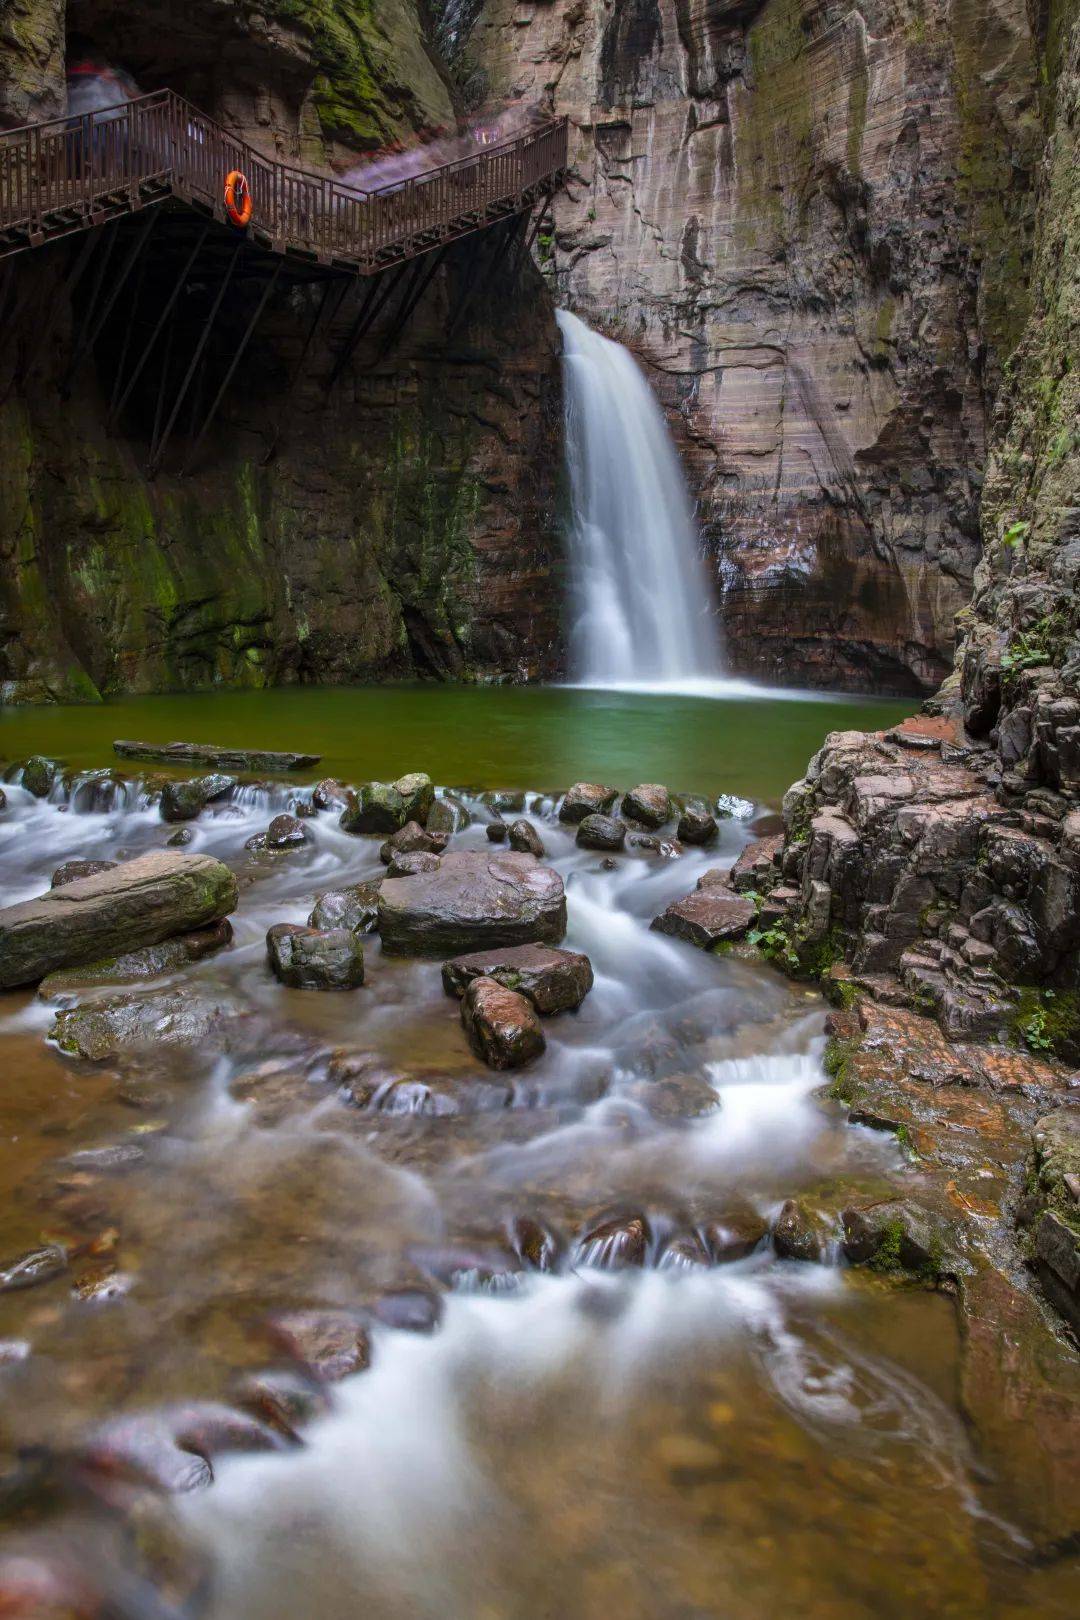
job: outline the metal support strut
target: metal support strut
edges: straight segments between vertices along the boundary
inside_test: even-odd
[[[186,474],[205,435],[213,422],[223,398],[244,354],[261,316],[277,284],[284,261],[279,258],[274,269],[252,314],[240,342],[235,347],[232,358],[216,394],[197,433],[181,469],[181,477]]]
[[[178,415],[189,390],[194,374],[213,329],[219,311],[244,245],[243,241],[238,241],[224,275],[221,280],[210,312],[199,338],[169,416],[156,442],[152,447],[147,467],[147,477],[152,480],[159,469]]]

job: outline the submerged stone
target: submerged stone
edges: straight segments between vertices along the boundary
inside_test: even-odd
[[[190,932],[159,944],[48,975],[38,987],[38,996],[45,1000],[55,1000],[92,984],[130,984],[175,973],[231,943],[233,930],[226,918],[210,927]]]
[[[159,994],[142,994],[95,1001],[57,1013],[49,1035],[63,1053],[99,1062],[130,1048],[170,1045],[195,1045],[213,1035],[221,1042],[226,1028],[236,1028],[236,1009],[227,1005],[199,1000],[177,991]]]
[[[574,1264],[604,1269],[640,1268],[645,1265],[651,1244],[651,1234],[648,1222],[643,1215],[605,1219],[588,1229],[578,1243],[574,1256]]]
[[[360,1313],[339,1309],[285,1311],[272,1317],[267,1325],[271,1338],[291,1358],[307,1368],[314,1377],[324,1383],[335,1382],[367,1368],[370,1363],[370,1343],[365,1317]]]
[[[66,1270],[68,1262],[65,1250],[58,1245],[50,1244],[28,1252],[0,1265],[0,1293],[20,1290],[51,1281]]]

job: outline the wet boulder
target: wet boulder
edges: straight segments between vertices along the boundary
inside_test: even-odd
[[[649,1224],[644,1215],[610,1217],[598,1222],[585,1231],[575,1249],[574,1265],[610,1270],[640,1268],[646,1264],[652,1244],[652,1236]]]
[[[491,1069],[502,1070],[521,1068],[538,1057],[545,1051],[546,1042],[535,1008],[524,996],[493,979],[481,977],[470,982],[462,1000],[462,1022],[473,1049]]]
[[[687,799],[684,803],[677,827],[677,837],[683,843],[695,846],[703,846],[713,841],[718,834],[718,824],[707,802],[699,799]]]
[[[173,823],[196,819],[207,805],[220,800],[228,795],[237,784],[235,776],[216,773],[193,779],[166,782],[162,790],[160,805],[161,818],[166,822]]]
[[[169,836],[166,842],[166,847],[181,848],[191,844],[194,836],[190,827],[181,826]]]
[[[320,894],[308,919],[308,927],[323,932],[343,928],[359,934],[372,933],[377,926],[378,914],[378,900],[383,879],[379,878]]]
[[[384,842],[380,849],[380,860],[388,866],[396,855],[420,852],[440,854],[446,849],[448,835],[430,832],[416,820],[411,820]]]
[[[354,931],[344,928],[323,931],[292,924],[278,924],[269,929],[266,938],[267,958],[272,971],[281,982],[290,988],[318,990],[349,990],[362,985],[364,980],[364,956],[359,937]]]
[[[693,1230],[674,1234],[665,1242],[657,1263],[660,1270],[690,1271],[708,1268],[711,1264],[711,1257],[700,1235]]]
[[[115,869],[119,863],[114,861],[102,860],[75,859],[65,862],[52,873],[50,888],[56,889],[76,881]]]
[[[400,878],[384,886],[379,898],[379,930],[385,950],[398,954],[449,956],[464,951],[498,945],[560,942],[566,929],[566,902],[562,880],[555,871],[539,864],[531,857],[514,853],[450,852],[443,856],[438,871]]]
[[[35,982],[54,970],[81,965],[149,945],[213,924],[236,909],[238,898],[236,878],[224,864],[208,856],[158,851],[121,864],[109,871],[68,883],[38,898],[0,910],[0,988]]]
[[[424,773],[410,773],[396,780],[393,787],[402,801],[404,822],[416,822],[421,824],[425,822],[435,803],[435,789],[431,777]]]
[[[829,1228],[818,1215],[797,1200],[789,1199],[784,1203],[773,1229],[773,1245],[778,1257],[797,1261],[822,1263],[826,1258],[829,1238]]]
[[[237,1035],[240,1025],[235,1008],[227,1004],[197,999],[189,994],[174,991],[165,993],[141,993],[92,1001],[58,1012],[50,1031],[50,1037],[64,1054],[99,1063],[127,1050],[163,1046],[193,1046],[212,1037],[225,1045],[226,1030]]]
[[[442,979],[447,994],[463,997],[469,985],[477,978],[487,977],[526,997],[541,1015],[553,1015],[579,1007],[594,983],[590,958],[580,953],[538,945],[524,945],[515,947],[497,947],[457,957],[443,964]]]
[[[133,984],[174,974],[231,943],[233,930],[226,918],[210,927],[179,936],[159,944],[48,975],[38,987],[38,996],[44,1000],[57,1000],[92,985],[107,984]]]
[[[196,1402],[162,1409],[138,1412],[106,1422],[77,1449],[75,1458],[80,1470],[104,1479],[145,1486],[171,1493],[180,1493],[208,1486],[213,1480],[213,1459],[229,1453],[280,1450],[284,1444],[281,1435],[249,1414],[212,1402]]]
[[[529,854],[539,859],[544,859],[546,852],[542,839],[533,825],[526,819],[520,818],[509,824],[508,837],[510,848],[515,852]]]
[[[405,799],[394,785],[370,781],[358,789],[340,815],[340,826],[347,832],[353,834],[393,834],[403,827],[407,819]]]
[[[284,813],[272,818],[266,832],[266,848],[270,850],[290,850],[300,847],[308,841],[309,835],[303,821],[293,814]]]
[[[756,916],[755,906],[750,900],[718,884],[697,890],[672,903],[651,925],[654,930],[683,940],[702,949],[708,949],[725,940],[739,937],[747,931]]]
[[[344,784],[334,778],[323,778],[312,787],[311,802],[313,807],[317,812],[332,809],[344,809],[348,802],[349,791]]]
[[[578,823],[576,841],[579,847],[607,851],[617,851],[622,849],[626,843],[627,828],[620,819],[602,814],[589,814]]]
[[[756,1211],[747,1207],[728,1211],[722,1217],[704,1223],[701,1229],[701,1236],[714,1264],[727,1264],[746,1258],[761,1246],[768,1236],[768,1224]]]
[[[899,1200],[886,1200],[869,1205],[846,1207],[842,1213],[844,1257],[852,1264],[867,1264],[877,1271],[910,1273],[929,1281],[936,1281],[945,1263],[953,1239],[946,1224],[916,1204]]]
[[[570,788],[559,807],[559,820],[572,825],[578,824],[588,816],[606,814],[612,807],[618,797],[617,789],[589,783],[577,783]]]
[[[468,826],[470,821],[469,811],[461,801],[451,795],[444,794],[442,798],[436,799],[431,808],[424,823],[426,830],[430,833],[444,835],[448,838]]]
[[[496,844],[502,844],[507,842],[509,828],[501,818],[489,822],[485,829],[485,834],[489,842]]]
[[[68,1264],[66,1251],[57,1244],[48,1244],[0,1264],[0,1293],[21,1290],[51,1281],[65,1272]]]
[[[440,856],[430,851],[419,850],[397,853],[393,856],[387,869],[387,878],[398,878],[435,872],[439,869],[441,862]]]
[[[24,763],[21,774],[21,785],[36,798],[43,799],[47,798],[55,782],[60,774],[61,768],[57,762],[44,756],[33,756]]]
[[[275,1369],[262,1372],[245,1374],[237,1378],[232,1387],[232,1395],[238,1405],[291,1441],[299,1441],[301,1429],[330,1411],[330,1400],[324,1386],[300,1370],[288,1369]]]
[[[332,1383],[366,1369],[370,1363],[370,1343],[366,1318],[362,1313],[339,1309],[284,1311],[272,1317],[266,1326],[273,1343],[322,1383]]]
[[[651,828],[659,828],[670,820],[673,812],[671,798],[666,787],[659,784],[641,784],[624,795],[621,807],[623,816]]]

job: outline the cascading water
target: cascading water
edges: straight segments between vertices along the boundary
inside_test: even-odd
[[[557,317],[563,341],[565,392],[566,451],[572,506],[571,539],[574,573],[574,617],[572,647],[575,680],[603,687],[660,686],[690,690],[715,683],[722,670],[720,639],[683,473],[663,413],[637,363],[625,348],[593,331],[574,315],[561,310]]]

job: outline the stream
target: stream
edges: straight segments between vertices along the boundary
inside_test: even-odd
[[[900,708],[829,700],[712,702],[623,693],[401,689],[126,700],[103,708],[6,713],[0,733],[5,758],[53,753],[71,772],[40,802],[8,775],[0,841],[3,904],[40,894],[61,861],[133,856],[166,844],[149,768],[113,772],[108,741],[122,735],[310,748],[324,753],[318,772],[354,781],[426,768],[469,816],[452,848],[486,850],[491,790],[526,790],[525,812],[567,887],[568,947],[590,955],[596,982],[579,1011],[546,1021],[547,1053],[516,1074],[488,1072],[471,1053],[436,962],[391,958],[367,935],[365,985],[342,995],[286,990],[266,968],[266,928],[306,920],[316,893],[383,875],[378,838],[347,835],[327,811],[307,819],[308,843],[284,855],[244,850],[274,814],[310,800],[311,781],[242,784],[193,822],[190,849],[226,860],[242,884],[232,944],[171,979],[129,990],[211,1012],[211,1036],[192,1045],[164,1038],[95,1063],[64,1057],[48,1039],[58,1003],[11,991],[0,1002],[0,1045],[9,1083],[0,1102],[3,1257],[54,1240],[77,1256],[62,1277],[0,1298],[0,1370],[8,1536],[69,1559],[108,1594],[111,1616],[205,1613],[212,1620],[609,1620],[740,1620],[774,1614],[828,1620],[920,1615],[1020,1617],[1074,1613],[1061,1573],[1025,1558],[1032,1526],[1011,1523],[973,1446],[957,1390],[958,1328],[948,1297],[844,1267],[834,1244],[824,1265],[778,1258],[767,1233],[789,1196],[833,1206],[846,1188],[888,1188],[906,1166],[893,1136],[853,1126],[823,1095],[824,1000],[758,961],[705,953],[649,930],[652,918],[774,822],[778,798],[829,729],[885,725]],[[280,1363],[265,1330],[275,1312],[317,1308],[374,1310],[371,1367],[341,1382],[295,1446],[213,1459],[214,1484],[159,1504],[57,1487],[49,1465],[105,1419],[203,1399],[231,1403],[242,1377]],[[557,820],[558,794],[576,778],[731,795],[711,848],[631,848],[608,864]],[[391,1326],[379,1300],[433,1300],[431,1332]],[[551,1269],[521,1264],[523,1222],[544,1234]],[[381,1083],[358,1106],[348,1075],[375,1063]],[[70,1000],[117,995],[111,985],[80,989]]]

